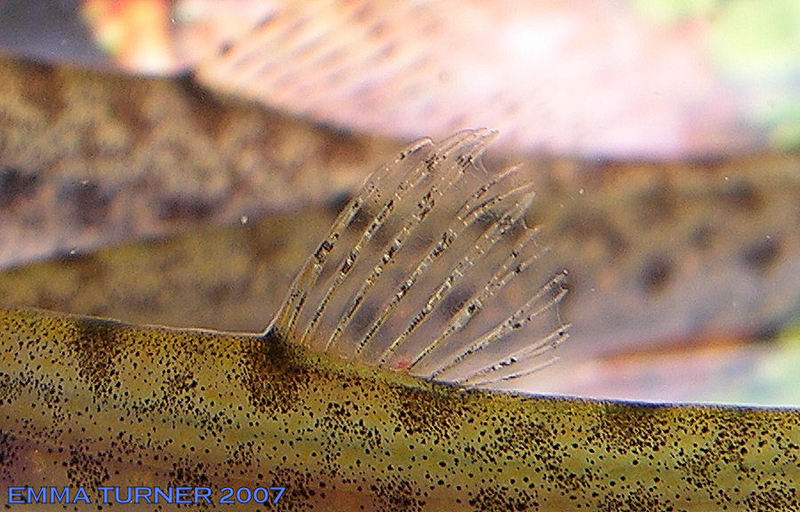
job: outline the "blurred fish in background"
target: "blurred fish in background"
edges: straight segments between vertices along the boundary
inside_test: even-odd
[[[793,335],[774,336],[797,315],[800,299],[800,6],[792,0],[671,2],[662,0],[600,1],[281,2],[182,0],[77,0],[48,3],[0,1],[0,46],[6,54],[0,74],[0,260],[15,267],[0,277],[0,301],[117,317],[129,321],[251,330],[263,329],[296,266],[340,202],[366,174],[410,140],[425,136],[440,139],[459,129],[487,126],[501,131],[489,159],[508,165],[519,163],[537,180],[539,194],[528,223],[543,225],[551,250],[541,272],[568,268],[570,293],[561,313],[574,327],[558,363],[515,385],[528,391],[659,401],[714,401],[800,405],[793,369],[800,355]],[[144,237],[153,240],[91,253],[94,248]],[[55,261],[22,265],[55,254]],[[122,71],[150,78],[120,77]]]
[[[507,151],[595,157],[660,159],[737,154],[770,147],[796,147],[800,138],[798,112],[800,7],[792,0],[671,2],[656,0],[554,2],[482,1],[312,1],[290,2],[242,0],[74,0],[53,4],[5,1],[2,46],[36,57],[111,67],[152,75],[192,74],[205,87],[257,100],[270,107],[347,129],[397,138],[440,137],[473,126],[491,126],[498,130]]]

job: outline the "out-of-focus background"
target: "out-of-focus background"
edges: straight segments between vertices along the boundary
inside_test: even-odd
[[[570,293],[561,314],[571,324],[572,339],[559,349],[560,362],[512,386],[529,391],[656,401],[705,401],[798,406],[800,393],[794,369],[800,357],[794,329],[800,296],[800,7],[792,0],[679,2],[659,0],[552,2],[420,2],[285,2],[177,0],[69,0],[48,3],[7,0],[0,5],[0,302],[114,317],[128,321],[260,331],[276,309],[293,274],[343,202],[368,173],[418,136],[441,138],[459,129],[486,126],[500,130],[500,137],[484,159],[490,170],[521,162],[540,192],[527,222],[542,225],[551,251],[541,275],[568,268]]]

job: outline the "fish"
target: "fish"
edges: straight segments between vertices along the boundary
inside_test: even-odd
[[[189,80],[145,79],[1,58],[0,73],[7,89],[0,99],[0,267],[0,296],[5,305],[27,305],[91,315],[110,316],[130,322],[206,327],[221,330],[253,330],[280,305],[280,295],[269,292],[289,285],[294,260],[301,259],[366,173],[402,147],[395,142],[375,137],[354,136],[297,120],[200,89]],[[516,382],[520,389],[603,397],[600,387],[590,382],[579,386],[575,375],[588,360],[663,349],[668,346],[695,347],[709,339],[768,339],[796,317],[800,301],[800,234],[797,207],[800,185],[798,153],[770,153],[686,162],[626,162],[534,157],[494,152],[485,155],[500,166],[522,161],[521,173],[535,182],[539,199],[528,209],[527,221],[551,232],[552,272],[560,264],[571,268],[570,293],[561,308],[573,321],[571,343],[561,348],[561,363]],[[639,385],[616,386],[613,396],[642,400],[696,400],[705,387],[695,386],[677,396],[663,386],[646,394]],[[117,246],[138,239],[141,246]],[[228,261],[223,271],[213,258]]]
[[[0,266],[7,267],[74,250],[83,251],[136,238],[149,238],[177,233],[193,223],[222,224],[286,211],[351,191],[365,178],[361,167],[374,168],[388,155],[400,150],[401,145],[372,137],[349,136],[270,112],[244,101],[220,98],[195,87],[187,80],[144,79],[61,66],[52,66],[0,56],[0,79],[4,93],[0,99]],[[33,229],[38,233],[34,240],[27,234]]]
[[[494,135],[488,130],[463,131],[438,143],[421,139],[374,173],[346,205],[296,275],[277,314],[264,331],[251,334],[128,324],[112,320],[25,308],[0,310],[0,478],[14,500],[54,496],[50,490],[86,490],[72,502],[77,510],[108,502],[121,511],[143,506],[127,502],[131,488],[148,490],[145,502],[164,510],[182,488],[184,502],[198,508],[220,506],[220,499],[231,500],[230,508],[253,509],[255,495],[264,510],[492,510],[793,510],[800,506],[800,410],[661,405],[534,396],[486,390],[495,382],[518,379],[551,363],[553,350],[566,341],[569,329],[560,312],[569,270],[552,274],[538,264],[549,252],[540,228],[525,221],[525,213],[535,199],[532,183],[514,167],[490,174],[479,158]],[[439,237],[419,236],[416,229],[427,223],[439,227]]]

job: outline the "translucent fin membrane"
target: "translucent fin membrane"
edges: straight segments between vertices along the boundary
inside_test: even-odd
[[[524,217],[535,196],[531,186],[515,167],[489,177],[477,159],[495,136],[492,131],[463,131],[436,145],[427,139],[410,146],[391,163],[377,171],[345,207],[326,236],[298,274],[271,328],[286,338],[309,347],[379,367],[410,372],[414,376],[470,386],[481,386],[526,375],[548,363],[547,352],[566,338],[566,328],[558,317],[557,306],[566,293],[564,285],[565,272],[553,277],[537,275],[538,261],[547,251],[537,243],[538,230],[526,227]]]

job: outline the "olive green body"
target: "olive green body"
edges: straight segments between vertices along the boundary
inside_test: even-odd
[[[132,326],[111,321],[30,310],[0,310],[0,478],[5,486],[82,486],[92,494],[100,486],[208,486],[217,498],[222,487],[286,487],[277,504],[261,505],[266,510],[722,510],[796,510],[800,504],[800,411],[658,406],[532,397],[470,390],[430,383],[309,353],[272,335],[258,336]]]

